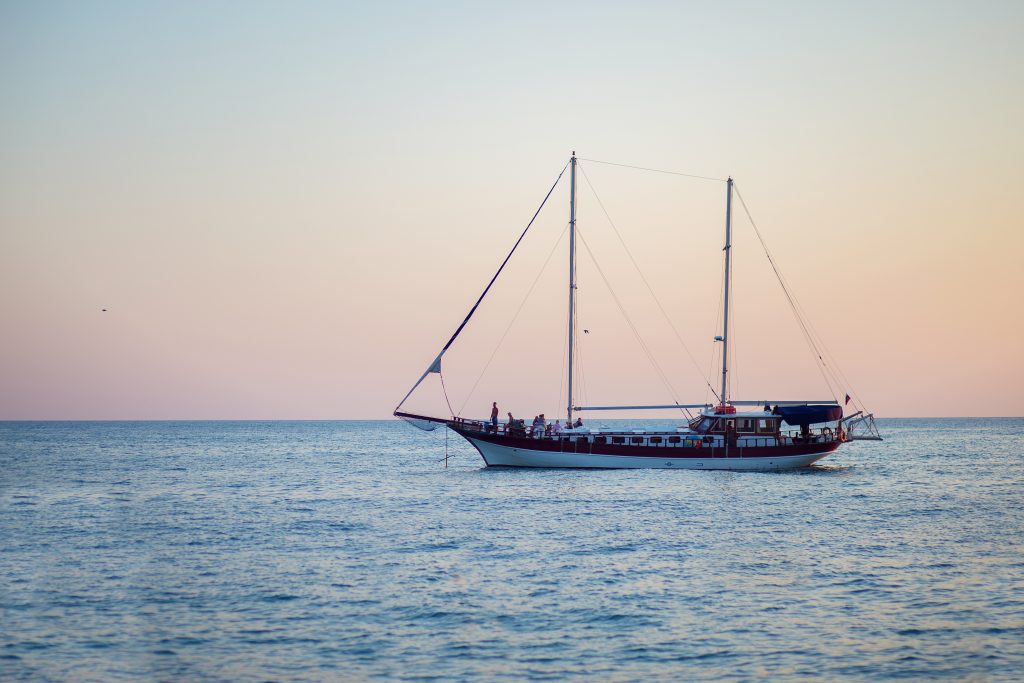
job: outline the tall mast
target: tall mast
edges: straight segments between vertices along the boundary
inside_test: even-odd
[[[567,426],[571,426],[573,410],[573,362],[576,276],[575,249],[576,215],[576,174],[577,160],[574,150],[570,162],[571,167],[570,190],[570,224],[569,253],[569,316],[568,339],[568,383]]]
[[[730,265],[731,243],[731,201],[733,182],[731,175],[727,180],[726,229],[725,245],[724,288],[723,298],[724,303],[722,343],[722,379],[720,396],[722,405],[728,404],[727,362],[728,358],[728,332],[730,288],[730,277],[731,269]]]

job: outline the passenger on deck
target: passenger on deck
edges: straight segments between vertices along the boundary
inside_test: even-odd
[[[583,423],[582,418],[578,417],[573,425],[574,429],[583,427]]]
[[[537,419],[537,423],[534,430],[534,434],[538,439],[545,434],[546,428],[546,422],[544,414],[540,414]]]
[[[512,414],[508,411],[508,421],[506,425],[506,433],[511,431],[514,424],[514,419]]]
[[[559,434],[562,430],[562,427],[559,419],[556,419],[556,420],[553,426],[552,430],[555,435]]]
[[[764,411],[767,412],[771,412],[771,408],[770,404],[766,403],[764,406]]]
[[[492,402],[491,417],[490,421],[491,423],[491,430],[497,433],[499,410],[497,406],[496,402]]]

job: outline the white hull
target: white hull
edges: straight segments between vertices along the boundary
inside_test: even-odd
[[[829,454],[832,450],[808,454],[779,456],[712,458],[676,458],[564,453],[516,448],[488,442],[466,436],[467,440],[478,450],[488,466],[548,468],[594,468],[617,469],[633,468],[646,469],[689,469],[763,471],[792,469],[809,466]]]

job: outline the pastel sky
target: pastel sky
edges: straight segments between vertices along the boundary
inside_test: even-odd
[[[1024,2],[590,3],[4,2],[0,17],[0,419],[337,419],[387,417],[461,320],[570,156],[734,178],[762,233],[818,333],[864,403],[881,416],[1024,416]],[[715,345],[724,219],[725,185],[583,162],[581,166],[701,370],[695,369],[625,255],[587,183],[580,177],[580,231],[672,388],[653,370],[585,249],[580,259],[581,399],[594,403],[705,401]],[[451,404],[469,415],[484,415],[493,399],[518,415],[561,414],[564,404],[567,185],[560,185],[495,291],[444,363]],[[735,396],[762,399],[830,397],[747,222],[736,217]],[[444,399],[434,382],[425,382],[410,405],[440,411]],[[524,307],[489,365],[488,360],[520,305]]]

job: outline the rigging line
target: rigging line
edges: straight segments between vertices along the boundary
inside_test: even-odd
[[[574,392],[577,396],[567,396],[568,403],[574,406],[579,404],[589,405],[587,384],[584,370],[585,366],[583,355],[583,337],[580,333],[582,316],[581,311],[580,299],[578,295],[579,286],[578,263],[572,265],[574,270],[573,277],[576,289],[576,294],[573,298],[574,314],[571,321],[572,326],[573,352],[573,377],[579,381],[574,383]],[[577,233],[579,229],[580,217],[581,195],[577,192],[576,197],[576,212],[575,210]],[[578,401],[577,397],[582,397],[582,401]],[[576,168],[581,168],[578,162]]]
[[[558,402],[557,404],[561,411],[562,397],[562,389],[565,389],[566,396],[565,403],[568,404],[568,384],[565,375],[565,367],[568,363],[569,329],[569,318],[566,316],[564,330],[562,334],[562,345],[561,362],[562,366],[558,373]],[[568,222],[564,225],[568,229]],[[552,415],[558,415],[557,412]]]
[[[582,396],[582,379],[580,375],[580,368],[582,360],[581,355],[579,316],[579,309],[578,302],[574,302],[574,310],[575,314],[572,322],[574,343],[573,348],[573,359],[574,393]]]
[[[727,267],[730,262],[731,255],[729,250],[732,248],[730,241],[729,249],[723,248],[722,291],[723,302],[731,300],[731,291],[732,281],[730,277],[732,271]],[[722,367],[727,369],[729,361],[728,350],[729,335],[727,331],[731,316],[726,316],[724,306],[721,316],[723,323],[722,327],[723,337],[720,354]],[[729,381],[730,379],[726,373],[723,377],[724,382],[723,391],[725,397],[730,396],[730,386]]]
[[[801,317],[800,321],[806,328],[805,334],[817,357],[821,370],[828,375],[824,378],[838,403],[838,391],[832,386],[833,382],[837,387],[849,386],[849,380],[840,379],[841,371],[810,319],[802,305],[794,296],[795,311]],[[788,281],[782,276],[786,286],[789,286]]]
[[[556,405],[560,406],[562,399],[561,393],[564,387],[567,391],[567,385],[566,368],[568,356],[568,348],[569,322],[568,318],[565,319],[563,341],[562,345],[563,353],[561,353],[561,366],[559,375],[560,381],[558,392],[556,399]],[[567,397],[567,403],[569,402]],[[556,415],[559,413],[553,413]]]
[[[494,275],[465,319],[442,350],[442,353],[448,349],[465,326],[502,271],[516,249],[522,241],[530,227],[531,227],[561,178],[568,163],[567,163],[558,176],[528,224]]]
[[[728,396],[734,396],[740,393],[738,362],[738,330],[736,326],[736,306],[734,302],[729,311],[729,333],[728,346],[733,355],[728,357]],[[735,245],[730,245],[730,267],[729,290],[728,294],[731,301],[735,302],[734,291],[736,278],[732,276],[736,268],[736,255],[733,251]]]
[[[740,388],[738,362],[739,352],[737,341],[739,337],[736,325],[736,307],[734,303],[730,310],[729,317],[730,315],[729,325],[731,338],[729,346],[733,353],[730,362],[728,379],[730,396],[741,395]],[[730,277],[730,299],[735,302],[734,294],[735,278]],[[731,260],[730,271],[735,269],[736,261],[735,254],[730,255]]]
[[[820,372],[833,397],[838,400],[836,393],[827,375],[825,361],[814,340],[792,295],[773,258],[739,190],[734,182],[734,188],[746,215],[753,229],[780,284],[799,325],[811,350],[815,355]]]
[[[844,386],[847,387],[856,407],[863,409],[865,408],[863,403],[843,371],[827,348],[825,348],[826,354],[830,359],[843,381]]]
[[[719,351],[721,347],[717,342],[712,345],[712,351],[710,355],[709,368],[705,381],[712,393],[718,396],[711,385],[710,381],[717,366],[720,365],[718,362],[720,355]],[[723,257],[723,278],[722,285],[718,288],[719,300],[716,309],[716,314],[712,337],[716,337],[718,331],[721,327],[723,305],[724,285],[724,255]],[[708,396],[705,392],[705,403],[707,403]]]
[[[560,361],[561,365],[559,375],[560,380],[556,404],[561,410],[562,400],[562,393],[563,387],[568,394],[567,378],[566,367],[568,363],[569,352],[568,345],[570,326],[570,319],[566,316],[564,322],[564,330],[560,356]],[[566,406],[570,401],[566,397]],[[572,221],[565,226],[568,228]],[[555,415],[560,414],[556,411]]]
[[[840,380],[841,370],[829,351],[820,335],[815,328],[803,306],[796,297],[792,295],[792,307],[799,323],[804,327],[803,331],[805,338],[813,353],[817,355],[816,361],[828,376],[825,380],[833,394],[833,398],[837,398],[835,390],[831,385],[830,381],[839,386],[849,385],[849,381],[844,378]],[[785,291],[791,288],[787,278],[780,271],[778,275]]]
[[[805,319],[813,339],[820,352],[824,355],[823,362],[827,360],[826,367],[836,384],[845,389],[851,397],[856,407],[863,408],[863,403],[845,373],[817,330],[799,301],[795,301]]]
[[[575,357],[577,361],[576,365],[578,374],[580,381],[581,393],[584,405],[591,405],[586,380],[586,376],[584,371],[585,365],[583,357],[583,344],[582,342],[584,337],[579,335],[579,320],[581,316],[579,314],[580,308],[578,300],[576,306],[576,313],[574,338],[577,340]]]
[[[568,167],[569,161],[563,168],[525,228],[474,305],[428,369],[396,407],[396,412],[431,371],[459,335],[471,318],[504,268],[543,208]]]
[[[633,169],[672,175],[697,179],[720,182],[726,182],[726,179],[679,172],[638,166],[592,159],[585,159],[581,158],[577,160],[590,162]]]
[[[578,166],[587,184],[594,196],[623,248],[665,319],[699,375],[704,376],[698,363],[686,344],[648,281],[607,210],[582,166]],[[705,379],[706,383],[716,397],[718,396],[711,384]]]
[[[832,353],[830,351],[813,325],[808,321],[809,326],[821,345],[825,355],[829,360],[831,369],[838,374],[836,380],[839,385],[845,387],[854,402],[856,407],[863,409],[864,405]]]
[[[496,355],[512,327],[518,318],[539,281],[546,269],[559,245],[564,238],[569,226],[568,222],[553,245],[541,268],[502,335],[483,368],[478,376],[464,402],[460,407],[460,415],[472,397],[477,387]]]
[[[820,352],[824,355],[823,362],[826,362],[828,369],[836,384],[849,387],[849,383],[834,357],[829,350],[821,336],[817,331],[806,312],[801,304],[797,301],[797,305],[804,316],[808,327],[814,341]]]
[[[438,373],[441,383],[443,393],[451,415],[452,415],[453,419],[456,417],[456,413],[453,411],[448,395],[444,381],[443,377],[443,373],[439,371]]]
[[[615,293],[588,244],[581,232],[577,231],[582,243],[590,256],[597,270],[627,323],[652,366],[657,372],[675,402],[680,403],[677,393],[672,386],[666,375],[643,340],[618,297]]]

